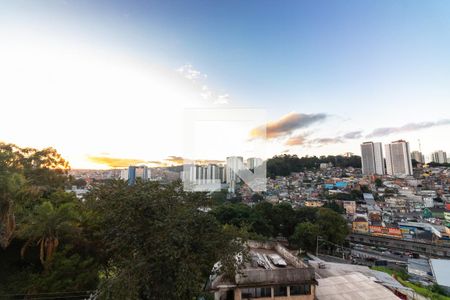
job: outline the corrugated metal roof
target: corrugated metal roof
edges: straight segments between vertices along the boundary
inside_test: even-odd
[[[450,260],[440,259],[430,259],[430,263],[434,277],[435,277],[437,283],[442,286],[450,287]]]

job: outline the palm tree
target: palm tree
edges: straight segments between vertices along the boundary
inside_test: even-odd
[[[13,205],[17,194],[22,188],[25,180],[20,174],[14,173],[9,172],[0,166],[0,246],[5,249],[9,244],[13,236],[16,224],[15,222],[14,209]]]
[[[44,201],[41,205],[37,206],[33,213],[23,220],[18,230],[18,236],[26,240],[24,245],[21,250],[21,256],[23,258],[28,247],[29,247],[34,241],[39,248],[39,257],[44,268],[48,266],[48,263],[57,249],[61,238],[74,234],[79,232],[79,224],[77,216],[76,216],[73,203],[65,203],[59,206],[54,206],[50,201]]]

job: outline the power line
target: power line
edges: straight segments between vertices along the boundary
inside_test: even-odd
[[[27,297],[26,299],[40,300],[49,299],[74,299],[76,298],[81,300],[82,299],[89,299],[90,297],[90,295],[73,295],[71,296],[68,295],[64,296],[58,296],[40,297],[33,297],[29,298]]]
[[[55,295],[74,294],[82,294],[80,293],[87,294],[95,291],[91,290],[85,290],[83,291],[76,291],[56,292],[36,293],[31,294],[23,293],[8,294],[0,295],[0,297],[13,297],[18,296],[16,297],[23,296],[31,297],[36,296],[41,296],[50,295],[48,296]],[[81,296],[83,295],[79,295],[77,296]]]

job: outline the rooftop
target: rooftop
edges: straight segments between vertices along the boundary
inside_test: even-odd
[[[306,282],[315,283],[315,275],[314,268],[305,264],[297,257],[291,253],[279,243],[271,242],[263,242],[249,241],[247,244],[249,252],[249,260],[245,262],[244,267],[235,277],[233,281],[227,280],[221,275],[211,278],[208,287],[211,291],[225,286],[230,287],[251,287],[273,285],[288,285],[294,283]]]
[[[330,277],[321,279],[318,279],[319,284],[317,288],[316,295],[318,300],[341,300],[378,299],[383,300],[400,299],[392,293],[392,292],[383,286],[375,282],[361,273],[355,272],[350,274]]]
[[[450,260],[440,259],[430,259],[430,263],[433,274],[437,283],[438,284],[442,286],[450,287]]]

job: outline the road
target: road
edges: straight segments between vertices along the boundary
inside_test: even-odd
[[[384,254],[374,250],[368,249],[353,249],[352,248],[351,253],[353,257],[366,258],[373,258],[377,260],[383,260],[395,262],[400,263],[407,263],[407,257],[397,255],[393,254]]]

